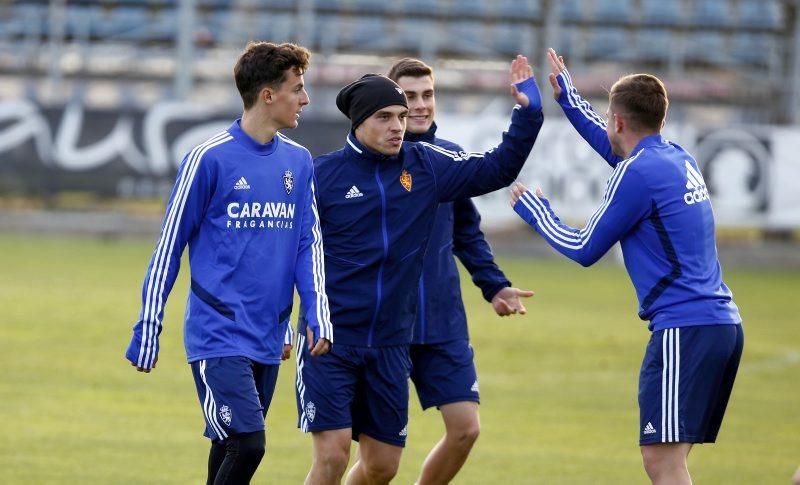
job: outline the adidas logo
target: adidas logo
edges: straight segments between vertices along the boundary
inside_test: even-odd
[[[346,199],[361,197],[365,194],[361,193],[358,188],[354,185],[349,190],[345,196]]]
[[[477,379],[473,384],[470,390],[472,391],[470,392],[479,392],[479,385]]]
[[[651,422],[648,422],[644,429],[643,430],[643,434],[646,435],[650,434],[654,434],[657,432]]]
[[[408,432],[407,428],[407,424],[399,433],[399,436],[407,436]]]
[[[244,190],[252,188],[250,186],[244,177],[241,177],[236,183],[234,186],[234,190]]]
[[[684,200],[687,205],[691,205],[709,199],[709,194],[706,185],[702,176],[691,164],[688,160],[685,160],[685,165],[687,172],[687,179],[686,188],[691,191],[684,194]]]

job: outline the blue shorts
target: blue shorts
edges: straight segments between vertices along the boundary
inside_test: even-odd
[[[736,375],[743,348],[743,333],[741,325],[724,324],[662,329],[653,333],[647,347],[640,374],[639,391],[640,425],[640,445],[674,442],[693,443],[713,443],[720,428]]]
[[[195,361],[190,364],[206,424],[204,434],[214,441],[223,440],[232,435],[264,430],[264,420],[274,392],[280,365],[269,365],[261,364],[241,356],[233,356]]]
[[[474,363],[474,352],[467,339],[434,344],[414,345],[410,346],[410,353],[412,365],[411,378],[416,388],[420,403],[423,409],[463,401],[480,402],[479,389],[476,369]]]
[[[353,440],[357,441],[361,433],[379,441],[397,446],[404,446],[407,434],[410,362],[407,345],[384,347],[360,347],[334,344],[329,353],[315,357],[310,356],[305,336],[301,332],[298,336],[296,393],[298,412],[298,427],[305,432],[315,432],[351,428]]]

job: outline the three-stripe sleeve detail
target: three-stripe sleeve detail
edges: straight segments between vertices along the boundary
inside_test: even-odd
[[[193,180],[203,155],[210,149],[231,139],[231,135],[226,132],[221,132],[195,148],[190,152],[177,183],[177,189],[166,217],[154,255],[153,263],[147,278],[147,282],[142,313],[142,334],[137,366],[144,368],[151,368],[156,358],[157,335],[161,324],[159,317],[163,309],[163,291],[168,275],[168,271],[183,212]]]
[[[207,422],[220,439],[223,440],[228,437],[227,433],[222,427],[217,418],[217,409],[213,393],[207,382],[205,374],[206,364],[206,360],[201,360],[199,363],[199,368],[201,377],[206,390],[203,406],[203,411]]]
[[[439,153],[449,157],[453,159],[453,161],[462,161],[467,160],[471,158],[480,158],[484,157],[485,153],[475,152],[457,152],[443,148],[439,146],[426,142],[418,142],[419,144]]]
[[[662,417],[661,442],[680,442],[680,418],[679,414],[680,392],[680,328],[670,328],[663,331],[662,338],[662,402],[661,413]]]
[[[332,324],[330,318],[330,309],[326,289],[323,242],[316,199],[315,186],[313,179],[311,182],[311,207],[314,220],[312,228],[313,238],[312,247],[312,268],[316,298],[316,317],[319,328],[319,338],[325,338],[332,342],[333,340],[333,333]]]
[[[559,75],[564,81],[568,101],[571,107],[577,109],[591,122],[605,130],[607,125],[605,120],[595,112],[591,105],[580,96],[574,86],[570,75],[567,70],[563,70]]]
[[[576,250],[580,249],[587,245],[592,236],[595,229],[610,205],[629,166],[641,153],[642,153],[641,149],[637,154],[616,165],[614,171],[608,181],[601,205],[590,218],[586,226],[578,231],[571,231],[558,224],[553,218],[545,203],[531,191],[524,192],[519,200],[532,214],[537,221],[543,233],[556,244],[565,248]]]

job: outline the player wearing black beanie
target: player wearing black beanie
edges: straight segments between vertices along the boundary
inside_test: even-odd
[[[396,105],[408,108],[407,100],[404,92],[395,82],[384,76],[376,74],[367,74],[346,86],[337,94],[336,103],[338,109],[350,119],[352,124],[351,129],[355,130],[362,122],[374,113],[382,108]]]
[[[351,438],[359,441],[359,458],[348,474],[348,483],[389,483],[396,474],[407,435],[410,361],[409,350],[417,309],[417,298],[423,261],[439,203],[487,193],[508,186],[518,175],[533,146],[543,122],[541,97],[527,59],[519,55],[510,66],[511,93],[518,105],[512,112],[510,126],[497,147],[484,153],[454,152],[428,143],[403,142],[409,105],[402,89],[388,78],[370,74],[343,88],[337,98],[337,106],[353,123],[342,149],[314,159],[314,179],[325,257],[318,260],[325,269],[325,282],[337,341],[325,358],[312,358],[309,348],[317,338],[309,329],[304,309],[298,322],[297,397],[300,429],[313,433],[313,462],[307,478],[308,483],[340,483],[348,465]]]

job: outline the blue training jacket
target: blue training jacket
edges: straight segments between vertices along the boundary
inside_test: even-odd
[[[474,284],[480,288],[485,299],[489,301],[503,288],[511,285],[494,261],[492,251],[480,228],[480,215],[470,199],[460,199],[453,202],[439,203],[423,264],[423,273],[420,279],[417,317],[414,326],[412,344],[433,344],[469,338],[465,308],[462,299],[459,273],[454,257],[454,253],[470,273]],[[453,142],[435,137],[437,125],[433,123],[430,129],[422,135],[406,132],[405,140],[413,142],[426,142],[456,152],[463,152],[462,148]]]
[[[562,90],[559,102],[567,117],[581,135],[614,169],[607,185],[601,205],[583,229],[576,229],[563,224],[546,201],[528,190],[515,206],[515,211],[558,251],[585,266],[593,264],[618,240],[621,244],[625,265],[637,292],[640,319],[650,321],[650,330],[709,324],[739,324],[741,319],[730,290],[722,280],[715,242],[715,225],[707,188],[694,158],[678,145],[665,140],[659,133],[642,139],[626,160],[614,155],[607,137],[605,122],[575,90],[568,72],[564,71],[557,77]]]
[[[332,328],[325,284],[322,240],[315,202],[312,157],[306,149],[278,133],[268,144],[260,144],[246,135],[237,119],[230,127],[192,150],[183,160],[167,208],[159,239],[147,270],[142,292],[142,309],[126,354],[128,360],[143,368],[152,368],[158,354],[164,307],[178,273],[183,250],[188,242],[191,282],[185,313],[184,343],[189,362],[215,357],[244,356],[264,364],[279,364],[296,284],[308,321],[317,336],[332,339]]]
[[[325,249],[327,288],[338,343],[356,346],[379,346],[406,345],[410,343],[417,307],[418,288],[424,255],[439,203],[487,193],[509,185],[517,176],[529,154],[543,122],[540,102],[528,108],[513,109],[511,126],[498,147],[484,154],[450,151],[432,144],[404,142],[398,156],[386,156],[373,152],[360,143],[351,131],[343,149],[319,157],[314,161],[318,192],[317,197]],[[538,89],[532,79],[517,88],[536,89],[528,95],[538,99]],[[302,332],[305,322],[301,319],[299,328]]]

